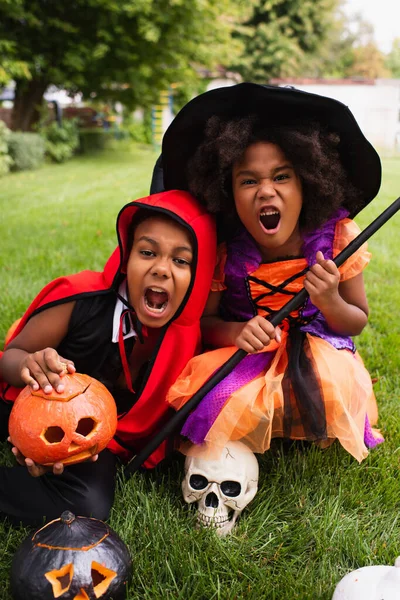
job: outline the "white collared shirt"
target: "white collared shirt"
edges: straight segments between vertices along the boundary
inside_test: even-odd
[[[113,322],[112,342],[118,343],[119,339],[119,333],[121,316],[122,312],[128,307],[118,298],[117,299],[114,311]],[[130,313],[127,313],[127,318],[124,318],[122,325],[123,329],[123,340],[127,339],[133,336],[137,337],[137,334],[134,328],[132,320]],[[120,285],[118,292],[121,297],[125,300],[127,300],[127,283],[126,278]]]

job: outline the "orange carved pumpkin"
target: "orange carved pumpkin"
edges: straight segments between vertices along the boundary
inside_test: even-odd
[[[83,461],[104,449],[115,433],[117,425],[117,411],[113,397],[103,384],[88,375],[75,373],[62,376],[65,390],[62,394],[55,391],[46,395],[42,390],[34,391],[28,386],[23,389],[15,401],[9,420],[9,432],[13,443],[23,455],[42,465],[51,465],[57,462],[71,464]]]

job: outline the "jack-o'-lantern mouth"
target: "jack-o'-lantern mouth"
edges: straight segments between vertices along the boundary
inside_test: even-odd
[[[60,462],[64,465],[71,465],[75,463],[84,461],[89,459],[93,456],[98,453],[98,444],[95,444],[94,446],[81,452],[68,457],[56,462]],[[44,467],[45,466],[52,466],[54,463],[54,461],[50,463],[45,463]],[[69,447],[71,448],[73,444]]]

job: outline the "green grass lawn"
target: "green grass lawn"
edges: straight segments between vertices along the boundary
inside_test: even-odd
[[[260,490],[231,536],[221,540],[210,530],[195,530],[194,514],[183,502],[180,490],[183,460],[180,456],[171,464],[164,464],[151,474],[139,475],[120,483],[110,522],[130,548],[133,559],[133,575],[127,599],[162,599],[207,600],[216,599],[329,600],[339,579],[352,569],[373,564],[393,564],[400,551],[400,485],[399,481],[400,425],[398,406],[400,329],[397,318],[400,311],[399,259],[400,217],[399,213],[368,243],[374,257],[364,274],[370,306],[370,321],[356,343],[373,378],[378,378],[375,388],[380,410],[379,423],[386,440],[360,465],[337,444],[323,451],[313,447],[285,446],[277,440],[270,451],[260,458]],[[1,292],[0,339],[44,284],[54,277],[86,268],[100,269],[116,243],[115,220],[118,210],[130,200],[147,194],[156,153],[148,147],[119,145],[97,155],[77,158],[64,165],[44,167],[37,171],[10,175],[0,181]],[[382,190],[377,199],[356,218],[363,228],[400,194],[400,157],[385,159]],[[9,599],[8,573],[13,554],[27,531],[0,524],[0,598]],[[10,454],[4,449],[4,460],[10,460]]]

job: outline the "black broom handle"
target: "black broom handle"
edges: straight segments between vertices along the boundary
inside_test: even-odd
[[[247,354],[244,350],[238,349],[210,378],[192,397],[183,407],[174,414],[166,424],[132,460],[125,468],[125,475],[133,474],[158,447],[164,440],[171,436],[197,406],[206,395],[212,389],[230,373],[233,369]],[[333,260],[338,268],[400,209],[400,196],[337,255]],[[274,328],[281,323],[291,312],[299,308],[306,301],[308,294],[304,288],[269,319]]]

